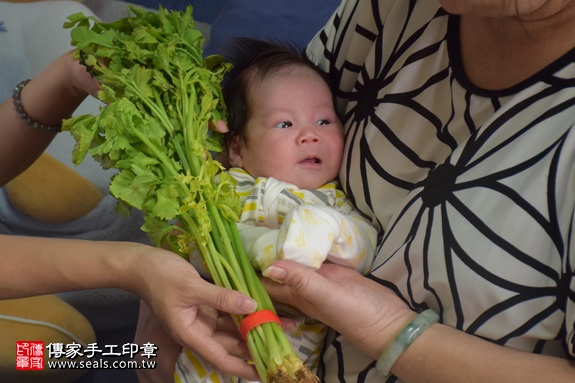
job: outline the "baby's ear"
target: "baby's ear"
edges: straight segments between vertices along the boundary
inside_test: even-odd
[[[242,148],[242,141],[240,137],[236,135],[230,140],[228,142],[227,148],[229,164],[234,167],[243,167]]]

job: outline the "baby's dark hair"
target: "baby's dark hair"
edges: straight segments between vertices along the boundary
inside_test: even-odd
[[[252,38],[236,38],[228,45],[223,54],[224,59],[232,64],[233,68],[226,74],[223,83],[223,96],[229,113],[228,122],[229,133],[226,134],[226,146],[236,138],[245,139],[244,127],[247,121],[249,112],[247,98],[250,81],[264,79],[268,74],[277,72],[277,70],[290,66],[304,66],[313,70],[329,85],[326,74],[319,69],[305,54],[302,50],[293,45],[284,43]]]

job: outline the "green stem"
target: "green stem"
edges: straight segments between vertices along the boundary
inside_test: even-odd
[[[168,134],[169,134],[171,138],[170,142],[174,145],[179,159],[182,163],[182,167],[187,170],[190,166],[190,162],[187,158],[187,152],[181,146],[179,140],[175,139],[173,136],[172,130],[168,130]],[[157,104],[159,105],[158,112],[161,115],[165,115],[167,120],[168,113],[167,114],[160,97],[159,93],[155,90],[154,94]]]
[[[251,296],[253,295],[248,286],[250,280],[246,280],[247,275],[244,274],[234,255],[234,250],[231,244],[230,239],[226,232],[224,223],[213,201],[206,201],[206,206],[211,219],[212,219],[213,231],[219,235],[219,242],[223,248],[223,254],[229,263],[231,268],[236,275],[241,276],[241,284],[237,286],[243,292]]]

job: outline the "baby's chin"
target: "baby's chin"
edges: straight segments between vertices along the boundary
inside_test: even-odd
[[[297,171],[287,171],[282,174],[276,174],[275,178],[281,181],[294,185],[299,189],[306,190],[313,190],[321,187],[328,183],[333,181],[337,178],[337,174],[333,175],[329,174],[326,172],[311,171],[308,169],[297,168]]]
[[[329,182],[330,182],[334,179],[324,180],[320,180],[317,178],[313,179],[303,179],[297,180],[294,182],[289,182],[295,185],[300,189],[312,190],[317,189],[321,187]]]

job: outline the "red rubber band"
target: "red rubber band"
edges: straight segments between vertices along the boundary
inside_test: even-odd
[[[250,314],[244,318],[241,322],[239,329],[241,336],[245,341],[249,332],[255,327],[264,323],[273,322],[278,323],[283,329],[283,327],[279,318],[276,314],[269,310],[261,310]]]

